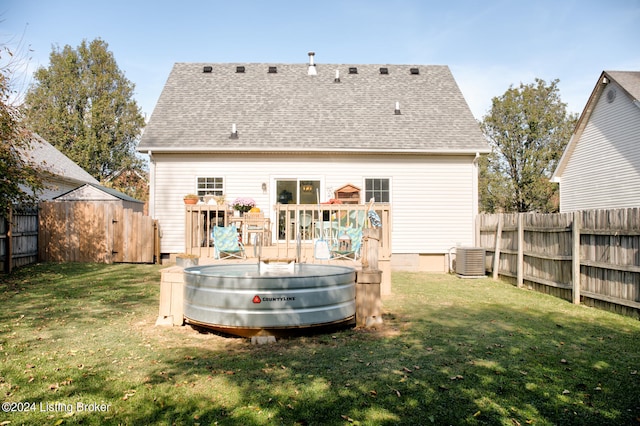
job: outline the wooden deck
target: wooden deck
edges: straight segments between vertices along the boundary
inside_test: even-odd
[[[231,216],[227,207],[207,204],[185,205],[185,253],[199,256],[199,265],[214,264],[219,262],[232,263],[256,263],[260,260],[294,260],[300,263],[307,263],[337,265],[354,267],[358,271],[362,269],[361,262],[347,259],[317,260],[314,255],[315,240],[324,232],[324,238],[332,245],[336,244],[339,232],[346,227],[369,227],[367,212],[370,207],[366,205],[346,204],[319,205],[276,204],[270,212],[265,212],[265,216],[270,218],[270,228],[263,246],[255,246],[251,244],[252,239],[248,238],[246,230],[242,228],[242,220]],[[387,204],[373,204],[372,208],[382,220],[378,235],[378,268],[383,272],[381,290],[383,295],[391,294],[391,275],[390,271],[391,247],[391,206]],[[215,259],[213,243],[210,237],[213,225],[226,225],[237,223],[245,245],[246,259]],[[296,243],[299,235],[301,239],[300,244]]]
[[[261,260],[266,261],[295,261],[299,263],[326,264],[352,267],[357,270],[361,270],[362,265],[359,259],[356,261],[345,259],[317,260],[314,255],[314,243],[302,243],[300,246],[300,257],[298,260],[298,250],[295,244],[280,244],[269,246],[257,247],[250,245],[245,246],[246,259],[236,259],[232,258],[218,259],[214,258],[214,247],[192,247],[189,253],[199,256],[199,264],[203,265],[221,263],[256,263]]]

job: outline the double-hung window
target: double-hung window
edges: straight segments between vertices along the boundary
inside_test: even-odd
[[[391,203],[390,184],[390,179],[386,178],[365,178],[365,197],[364,199],[366,203],[372,198],[374,198],[376,203]]]
[[[220,196],[224,194],[224,179],[221,177],[197,177],[197,195],[201,197],[206,196]]]

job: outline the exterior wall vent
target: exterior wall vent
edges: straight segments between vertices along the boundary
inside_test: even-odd
[[[388,75],[389,73],[389,72],[388,68],[384,67],[379,68],[380,74],[384,75]]]
[[[358,74],[358,72],[357,67],[350,67],[349,70],[349,74]]]
[[[486,275],[485,266],[485,249],[476,247],[456,247],[456,263],[455,270],[458,275],[462,277],[483,277]]]
[[[419,68],[410,68],[410,74],[413,75],[419,75]]]
[[[212,66],[204,66],[203,69],[203,73],[211,73],[212,71]]]
[[[236,73],[245,73],[245,67],[243,66],[237,66],[236,69]]]
[[[277,73],[277,67],[275,66],[269,66],[268,69],[268,73],[273,73],[273,74]]]

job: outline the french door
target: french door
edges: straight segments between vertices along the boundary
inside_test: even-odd
[[[317,215],[314,208],[304,209],[293,208],[289,210],[280,211],[277,221],[277,231],[276,235],[278,240],[293,240],[299,237],[304,240],[309,240],[313,238],[314,234],[313,226],[315,222],[314,215]],[[296,205],[303,204],[317,204],[321,184],[320,180],[292,178],[284,178],[275,180],[276,192],[276,203],[281,204],[292,204]]]

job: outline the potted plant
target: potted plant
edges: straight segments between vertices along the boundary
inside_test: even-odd
[[[242,214],[249,211],[256,206],[255,200],[251,198],[247,197],[241,197],[237,198],[233,201],[232,206],[235,210],[240,212]]]
[[[183,197],[184,204],[197,204],[198,200],[199,202],[199,197],[195,194],[188,194]]]

